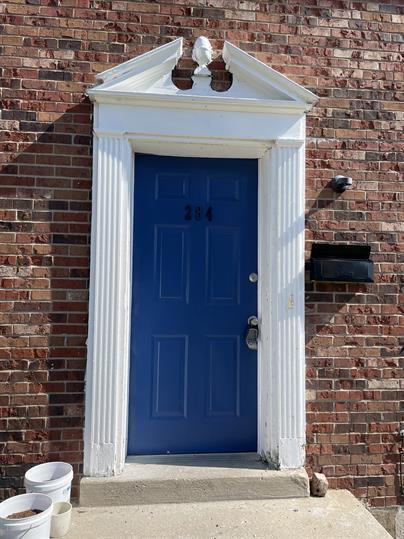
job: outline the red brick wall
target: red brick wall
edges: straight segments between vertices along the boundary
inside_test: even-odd
[[[180,86],[187,87],[191,70],[190,47],[197,35],[208,35],[218,51],[225,38],[317,93],[322,99],[308,117],[307,180],[307,254],[313,241],[370,243],[376,267],[376,284],[307,284],[307,304],[308,468],[327,473],[332,487],[348,488],[377,507],[397,503],[398,428],[403,417],[403,291],[404,184],[398,173],[404,147],[399,145],[402,72],[400,45],[404,29],[399,13],[403,1],[361,2],[323,0],[298,2],[208,0],[204,1],[176,0],[130,2],[87,0],[7,0],[0,6],[1,28],[1,80],[0,158],[3,165],[0,186],[0,362],[0,436],[1,494],[7,496],[21,489],[23,472],[29,465],[49,459],[63,459],[73,463],[77,477],[81,471],[84,375],[86,348],[91,176],[91,107],[83,93],[94,81],[96,73],[179,36],[186,38],[186,54],[175,73]],[[354,178],[354,189],[340,196],[333,193],[327,184],[334,173],[347,173]],[[221,89],[229,82],[220,60],[215,63],[215,85]]]

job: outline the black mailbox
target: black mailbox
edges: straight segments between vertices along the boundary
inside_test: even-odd
[[[373,261],[369,259],[370,251],[370,246],[366,245],[343,245],[321,244],[313,244],[312,248],[310,270],[311,268],[311,280],[325,281],[364,282],[373,282],[374,270]]]

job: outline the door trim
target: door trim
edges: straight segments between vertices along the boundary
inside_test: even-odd
[[[205,155],[220,157],[240,156],[240,148],[215,144],[215,140],[170,141],[167,147],[164,138],[144,143],[138,138],[134,140],[127,136],[113,136],[96,133],[95,155],[90,288],[90,313],[86,394],[85,464],[84,473],[88,475],[114,475],[121,472],[126,459],[129,377],[129,357],[134,169],[136,161],[134,150],[162,154],[168,147],[170,155],[199,156],[206,149]],[[258,352],[258,452],[280,468],[297,468],[304,464],[305,425],[304,354],[304,146],[302,141],[276,141],[262,151],[261,145],[244,147],[248,156],[259,158],[258,187],[258,313],[261,331]]]
[[[91,94],[94,104],[93,192],[90,281],[88,354],[87,359],[84,446],[84,474],[92,476],[117,475],[125,465],[128,416],[129,360],[134,181],[137,152],[171,156],[236,158],[249,157],[259,159],[258,186],[258,313],[261,328],[258,355],[258,452],[277,468],[297,468],[303,466],[305,457],[304,254],[304,164],[305,112],[313,103],[314,99],[290,106],[291,101],[280,102],[266,97],[249,99],[249,93],[231,99],[210,94],[201,99],[177,91],[173,96],[171,85],[160,94],[145,86],[143,98],[136,89],[131,96],[110,88],[108,80]],[[266,69],[270,80],[274,71],[237,49],[233,59],[248,78],[261,76]],[[138,64],[123,65],[120,77],[135,77],[148,60],[140,56]],[[278,73],[275,83],[289,92],[292,83]],[[176,60],[170,56],[164,65],[168,76]],[[172,50],[163,45],[159,53],[165,57]],[[153,50],[149,62],[156,61]]]

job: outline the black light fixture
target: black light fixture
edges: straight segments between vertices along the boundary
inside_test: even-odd
[[[345,192],[348,188],[352,187],[352,178],[347,176],[340,175],[336,175],[336,176],[332,178],[331,185],[332,189],[336,192],[340,193]]]

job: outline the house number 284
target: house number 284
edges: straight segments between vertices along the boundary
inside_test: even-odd
[[[184,219],[189,221],[194,220],[199,221],[204,218],[208,220],[208,221],[212,221],[213,217],[213,211],[211,205],[206,209],[200,206],[186,205],[184,211]]]

